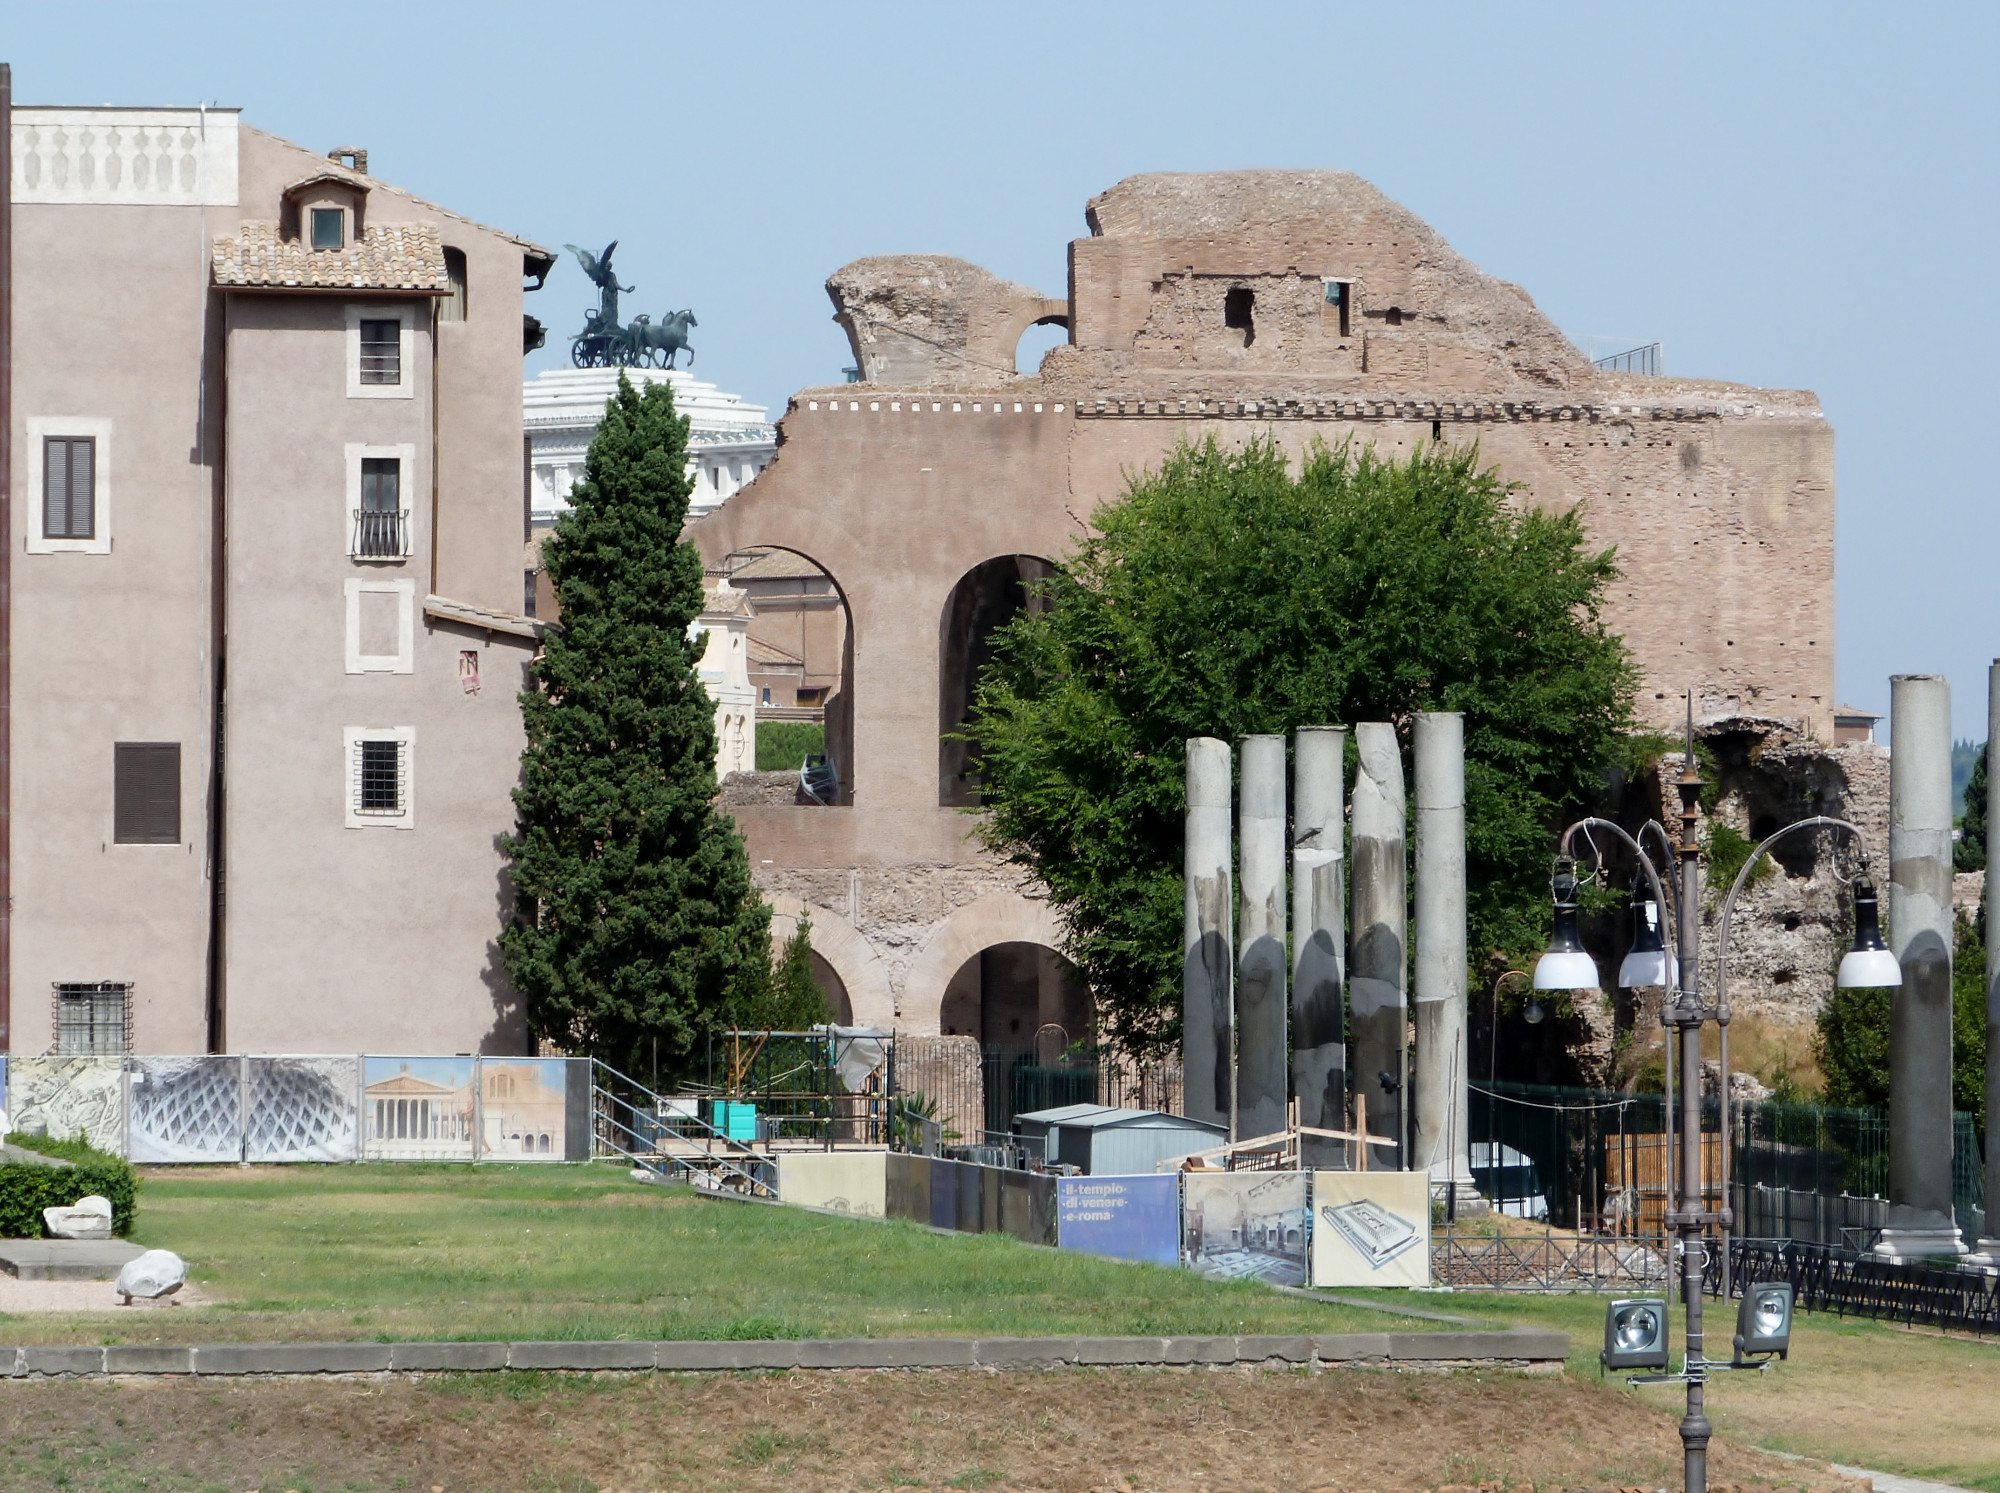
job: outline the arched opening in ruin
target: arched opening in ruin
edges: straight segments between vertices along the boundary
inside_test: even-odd
[[[1099,1079],[1094,1054],[1094,1016],[1089,990],[1078,970],[1057,951],[1035,943],[1005,942],[981,950],[964,961],[946,988],[940,1012],[940,1033],[946,1037],[969,1038],[978,1042],[985,1127],[990,1130],[1004,1131],[1014,1115],[1065,1104],[1098,1101]]]
[[[1070,344],[1070,335],[1067,317],[1050,316],[1034,321],[1025,329],[1018,340],[1015,351],[1015,372],[1032,377],[1039,373],[1043,359],[1053,348]]]
[[[838,580],[809,556],[782,546],[757,546],[733,552],[722,565],[730,585],[745,594],[750,612],[748,672],[756,704],[758,770],[790,773],[802,780],[793,801],[802,804],[851,804],[854,790],[853,731],[853,632],[851,608]],[[818,770],[817,757],[827,758],[832,771]],[[815,759],[815,771],[803,772],[809,759]]]
[[[941,613],[939,666],[939,804],[946,807],[977,806],[981,801],[977,769],[979,752],[977,740],[953,738],[964,735],[981,673],[994,658],[993,636],[1022,611],[1040,611],[1045,603],[1036,588],[1056,572],[1052,562],[1036,556],[1016,554],[985,561],[966,573],[953,589]]]
[[[845,1026],[854,1024],[851,1000],[844,981],[830,962],[815,950],[809,953],[813,982],[827,1002],[831,1020],[837,1024]]]

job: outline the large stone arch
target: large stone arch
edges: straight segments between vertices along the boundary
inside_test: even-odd
[[[962,964],[983,951],[1005,943],[1031,944],[1060,951],[1064,937],[1061,924],[1047,902],[1013,893],[992,893],[962,907],[933,929],[903,982],[901,1027],[906,1030],[927,1034],[938,1033],[945,991]]]
[[[895,1003],[888,971],[870,941],[843,916],[820,906],[807,906],[801,899],[788,895],[771,896],[773,945],[780,945],[794,934],[801,917],[809,917],[811,947],[833,970],[846,988],[854,1024],[887,1030],[896,1024]]]

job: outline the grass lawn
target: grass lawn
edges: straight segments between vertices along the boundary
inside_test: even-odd
[[[858,1220],[712,1199],[682,1188],[637,1184],[611,1166],[524,1167],[379,1165],[243,1169],[152,1169],[145,1174],[133,1242],[177,1251],[214,1304],[168,1310],[12,1317],[2,1327],[8,1340],[39,1343],[488,1339],[1090,1335],[1377,1331],[1427,1325],[1280,1295],[1255,1284],[1214,1282],[1175,1269],[1135,1265],[1026,1245],[1003,1235],[938,1235],[911,1223]]]
[[[1720,1433],[1745,1444],[2000,1493],[2000,1342],[1971,1340],[1854,1319],[1800,1313],[1795,1319],[1790,1358],[1762,1374],[1724,1373],[1710,1380],[1705,1411]],[[1605,1296],[1542,1296],[1461,1292],[1383,1299],[1463,1314],[1491,1326],[1548,1326],[1568,1331],[1572,1340],[1571,1377],[1596,1386]],[[1736,1306],[1708,1301],[1705,1312],[1707,1350],[1711,1356],[1729,1356]],[[1607,1377],[1602,1391],[1677,1410],[1685,1393],[1678,1385],[1627,1389],[1616,1377]],[[1674,1352],[1681,1352],[1683,1316],[1677,1306],[1672,1311]]]

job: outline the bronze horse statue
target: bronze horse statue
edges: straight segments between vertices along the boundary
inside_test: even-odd
[[[677,354],[685,349],[692,368],[694,351],[687,339],[687,329],[699,325],[690,308],[664,315],[660,323],[653,323],[648,315],[642,314],[636,317],[628,329],[633,349],[639,360],[649,366],[675,368]]]

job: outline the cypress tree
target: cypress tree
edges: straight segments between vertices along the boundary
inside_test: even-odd
[[[529,1033],[632,1072],[676,1071],[702,1030],[723,1015],[741,990],[770,980],[769,910],[755,894],[742,841],[732,821],[716,809],[714,708],[696,672],[702,641],[689,633],[703,607],[702,564],[692,545],[680,541],[691,485],[685,469],[689,422],[676,414],[670,385],[655,382],[639,393],[623,375],[587,454],[584,477],[543,548],[544,559],[561,607],[561,629],[549,632],[521,699],[526,731],[515,835],[506,842],[518,914],[501,938],[502,957],[525,1002]]]

